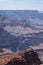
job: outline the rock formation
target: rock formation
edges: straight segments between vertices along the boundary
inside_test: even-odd
[[[11,59],[11,61],[10,61],[5,65],[40,65],[41,63],[40,58],[39,60],[38,55],[35,51],[31,50],[29,51],[25,51],[20,57]]]

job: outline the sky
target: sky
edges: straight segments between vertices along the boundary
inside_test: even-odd
[[[43,0],[0,0],[0,10],[36,10],[43,11]]]

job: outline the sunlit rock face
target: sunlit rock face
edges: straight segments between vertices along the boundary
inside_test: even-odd
[[[30,51],[26,51],[19,57],[17,57],[10,60],[12,61],[10,61],[5,65],[40,65],[41,63],[40,59],[38,58],[38,54],[32,50],[28,50]]]

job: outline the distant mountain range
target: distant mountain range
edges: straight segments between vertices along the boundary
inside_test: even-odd
[[[0,15],[7,17],[10,17],[12,19],[17,19],[15,20],[20,19],[28,19],[29,17],[34,18],[38,18],[43,19],[43,13],[38,12],[40,11],[34,10],[0,10]]]
[[[27,27],[31,27],[33,29],[39,29],[43,30],[43,13],[38,12],[40,11],[34,10],[0,10],[0,22],[1,24],[0,25],[4,26],[4,27],[8,25],[13,26],[18,26]]]

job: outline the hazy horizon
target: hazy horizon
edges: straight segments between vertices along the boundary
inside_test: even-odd
[[[42,9],[43,5],[43,0],[0,0],[0,10],[34,10],[43,11],[43,7]]]

